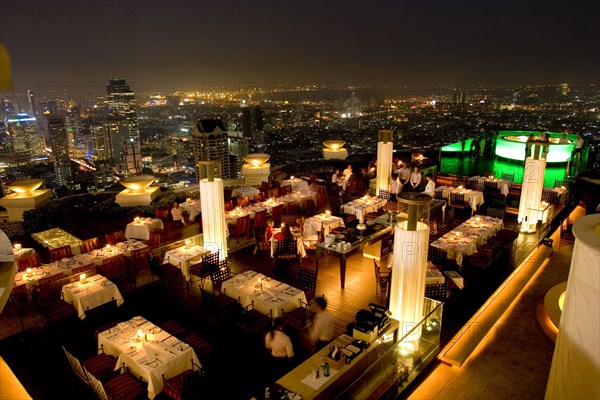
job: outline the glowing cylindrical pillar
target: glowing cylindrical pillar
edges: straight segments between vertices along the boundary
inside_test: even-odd
[[[429,215],[432,198],[427,194],[410,192],[400,194],[399,202],[408,205],[408,220],[397,223],[395,229],[393,259],[390,294],[390,310],[392,317],[400,322],[401,334],[403,336],[422,320],[426,278],[429,231]],[[408,337],[406,341],[417,341],[421,333],[416,331]]]
[[[568,279],[565,299],[559,325],[558,333],[545,395],[545,399],[600,399],[600,386],[597,379],[600,374],[600,296],[600,269],[598,265],[600,254],[600,214],[592,214],[578,219],[573,226],[573,232],[575,239]]]
[[[378,134],[377,161],[376,190],[378,195],[380,189],[386,190],[390,190],[390,182],[392,169],[393,151],[393,130],[379,130]]]
[[[223,180],[219,178],[214,178],[214,169],[216,165],[213,161],[201,161],[200,163],[208,166],[208,178],[200,180],[200,197],[202,213],[203,237],[204,247],[208,250],[215,251],[219,250],[219,258],[222,260],[227,257],[227,226],[225,218],[224,201],[224,191]]]
[[[541,202],[543,189],[546,164],[546,155],[547,143],[533,145],[533,157],[526,157],[521,195],[519,205],[518,221],[522,223],[521,232],[535,232],[538,219],[542,218]]]

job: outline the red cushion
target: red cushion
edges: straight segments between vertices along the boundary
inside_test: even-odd
[[[193,373],[193,369],[189,369],[165,381],[164,385],[163,392],[175,400],[182,400],[182,391],[184,378],[189,375]]]
[[[104,383],[104,388],[109,398],[113,400],[131,400],[143,394],[143,389],[140,383],[128,374],[121,374]]]
[[[113,372],[115,368],[116,362],[115,358],[109,355],[103,353],[95,356],[85,361],[83,365],[87,370],[90,373],[95,377],[100,380],[102,380],[110,376]]]
[[[281,232],[277,232],[274,236],[275,239],[278,240],[283,240],[283,236],[282,236]]]

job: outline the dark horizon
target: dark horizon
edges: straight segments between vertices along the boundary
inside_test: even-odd
[[[110,77],[121,76],[140,91],[202,90],[207,88],[265,86],[293,83],[321,84],[332,83],[397,87],[407,84],[455,84],[460,87],[471,83],[510,84],[537,84],[552,83],[591,84],[600,82],[600,26],[597,22],[600,6],[597,1],[438,1],[402,1],[349,2],[327,1],[292,2],[188,1],[158,2],[52,2],[26,1],[4,2],[0,6],[0,36],[11,56],[15,90],[52,85],[105,85]]]

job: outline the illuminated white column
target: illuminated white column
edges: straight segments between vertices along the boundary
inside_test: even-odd
[[[519,205],[518,221],[522,223],[521,232],[535,232],[537,223],[542,216],[542,212],[540,209],[543,189],[546,164],[545,154],[544,149],[548,147],[540,143],[532,146],[534,151],[533,157],[527,157],[525,164],[524,174]]]
[[[393,150],[393,130],[379,130],[378,135],[377,160],[376,191],[376,195],[378,194],[380,189],[386,190],[390,190],[390,182],[392,170]]]
[[[393,318],[400,322],[401,335],[403,336],[422,320],[425,289],[429,232],[429,209],[432,198],[424,193],[402,193],[398,201],[408,205],[408,220],[396,224],[394,238],[393,264],[391,277],[390,300],[389,308]],[[416,342],[420,335],[420,331],[416,331],[406,339],[410,342]]]
[[[573,226],[573,233],[576,239],[574,244],[564,304],[560,320],[557,338],[545,396],[546,399],[600,399],[600,385],[598,379],[600,375],[600,291],[600,269],[598,263],[600,256],[600,214],[593,214],[578,219]]]
[[[202,214],[203,236],[204,247],[209,250],[214,251],[218,250],[221,261],[227,257],[227,227],[225,218],[224,201],[224,189],[223,180],[219,178],[213,178],[217,161],[202,161],[198,164],[203,164],[208,166],[208,178],[200,181],[200,197]]]

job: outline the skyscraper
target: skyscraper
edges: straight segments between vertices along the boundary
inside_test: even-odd
[[[246,138],[252,138],[252,114],[251,110],[245,102],[242,106],[241,120],[242,130],[243,136]]]
[[[27,96],[28,110],[28,114],[33,117],[36,117],[38,114],[33,92],[32,90],[27,90]]]
[[[36,119],[25,114],[20,113],[14,118],[7,119],[8,131],[11,136],[11,146],[15,155],[27,155],[31,156],[43,154],[44,152],[44,142],[42,136],[40,135]]]
[[[55,168],[56,181],[58,185],[70,186],[70,181],[72,176],[70,164],[69,149],[67,137],[67,130],[62,119],[49,117],[48,120],[48,126],[50,141]]]
[[[196,162],[196,176],[198,180],[207,178],[206,171],[201,170],[197,161],[208,160],[220,160],[221,166],[221,176],[215,176],[220,178],[227,179],[232,178],[232,173],[230,165],[228,134],[223,122],[219,119],[207,119],[198,121],[192,133],[194,157]]]
[[[140,157],[135,156],[140,154],[140,142],[136,109],[137,105],[135,98],[135,94],[123,78],[114,78],[109,80],[107,87],[107,101],[109,116],[115,119],[125,118],[128,126],[128,135],[123,137],[123,141],[118,147],[112,140],[113,135],[111,133],[111,149],[121,148],[118,155],[114,151],[112,156],[115,161],[120,159],[124,164],[124,169],[129,172],[135,173],[140,171],[141,164],[134,161]]]

